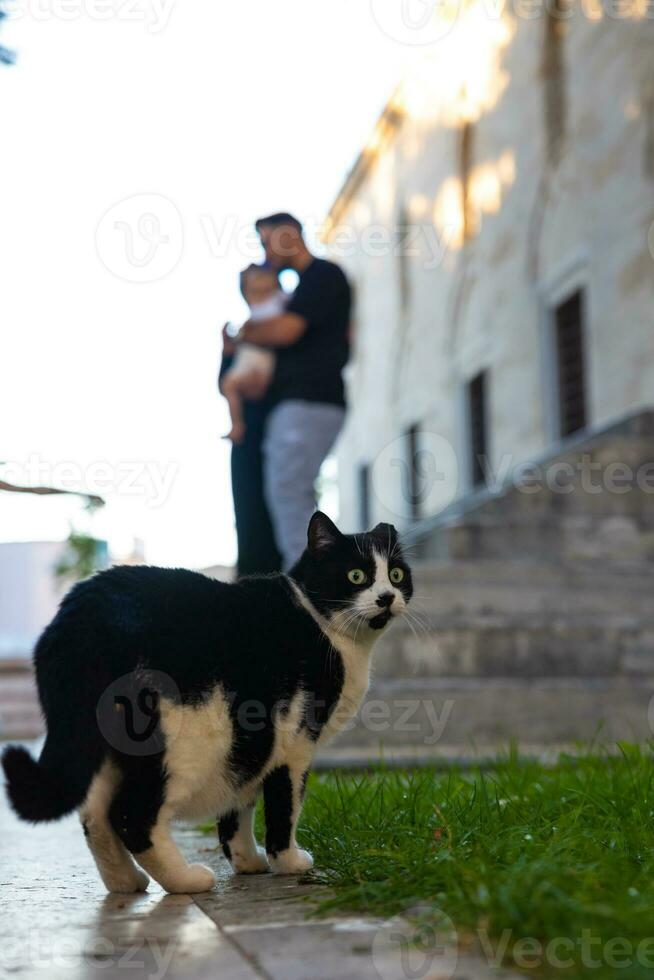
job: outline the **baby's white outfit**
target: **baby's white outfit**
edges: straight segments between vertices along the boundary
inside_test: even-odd
[[[270,379],[274,370],[275,358],[273,352],[256,345],[242,342],[238,347],[229,373],[233,376],[240,376],[248,374],[254,371]],[[282,314],[286,308],[287,295],[280,290],[268,299],[251,307],[250,312],[250,319],[255,322],[273,318]]]

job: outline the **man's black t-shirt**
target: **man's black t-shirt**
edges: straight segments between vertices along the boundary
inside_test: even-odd
[[[345,275],[338,266],[331,262],[316,258],[301,274],[299,283],[287,306],[287,311],[301,315],[307,322],[307,328],[299,341],[289,347],[276,349],[276,366],[269,396],[276,403],[290,399],[295,399],[339,405],[345,405],[342,371],[348,359],[349,349],[348,337],[351,306],[351,290]]]

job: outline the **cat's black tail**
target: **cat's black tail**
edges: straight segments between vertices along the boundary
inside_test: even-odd
[[[94,774],[102,760],[85,753],[81,757],[74,747],[66,761],[62,757],[60,765],[48,739],[38,762],[23,746],[9,745],[2,754],[2,764],[6,779],[6,791],[11,804],[18,816],[27,821],[35,823],[55,820],[71,812],[83,802]]]
[[[38,822],[56,819],[71,811],[75,807],[75,802],[49,771],[33,758],[25,748],[18,746],[9,746],[2,754],[2,763],[5,774],[7,795],[14,810],[22,819],[33,822]]]
[[[64,599],[55,617],[38,639],[34,653],[35,672],[39,699],[48,735],[37,761],[24,746],[11,745],[4,750],[1,761],[6,779],[6,792],[14,811],[24,820],[35,823],[57,820],[83,804],[93,778],[106,757],[108,747],[98,727],[96,706],[109,681],[102,668],[104,648],[100,657],[89,656],[89,646],[97,651],[108,631],[98,627],[96,621],[96,600],[91,592],[95,579],[90,579],[75,586]]]

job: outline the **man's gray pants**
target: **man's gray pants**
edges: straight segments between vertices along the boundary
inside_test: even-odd
[[[273,524],[277,545],[282,555],[284,569],[288,570],[300,556],[306,547],[308,522],[316,507],[315,484],[322,463],[332,447],[344,421],[345,412],[342,407],[325,403],[317,403],[301,400],[288,400],[282,402],[272,410],[267,422],[263,445],[265,497]]]

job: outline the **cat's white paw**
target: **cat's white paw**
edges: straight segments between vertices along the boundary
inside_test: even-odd
[[[178,875],[173,879],[160,882],[167,892],[175,894],[189,894],[205,892],[214,889],[216,878],[214,872],[206,866],[199,864],[192,864],[187,867],[182,874]]]
[[[268,858],[264,848],[258,846],[255,853],[250,853],[244,854],[232,852],[231,863],[234,871],[238,874],[254,874],[268,872],[270,869]]]
[[[105,875],[105,883],[109,891],[114,894],[131,894],[145,892],[150,882],[148,875],[140,869],[134,868],[133,873],[117,874],[109,876]]]
[[[299,874],[310,870],[313,866],[313,857],[308,851],[297,848],[290,848],[281,852],[274,857],[270,856],[269,858],[271,870],[276,874]]]

